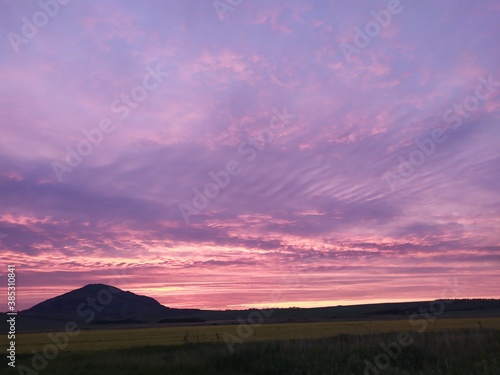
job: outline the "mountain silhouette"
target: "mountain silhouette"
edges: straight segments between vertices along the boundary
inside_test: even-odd
[[[22,312],[29,315],[44,316],[49,318],[73,316],[85,317],[97,321],[108,321],[126,319],[141,319],[152,316],[168,316],[171,309],[162,305],[153,298],[122,290],[113,286],[102,284],[89,284],[83,287],[63,294],[40,303]]]

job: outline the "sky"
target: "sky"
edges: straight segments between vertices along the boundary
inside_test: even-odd
[[[21,2],[2,0],[0,18],[0,249],[2,305],[7,306],[7,264],[16,265],[17,307],[20,311],[46,299],[90,283],[103,283],[153,297],[166,306],[180,308],[231,309],[246,307],[301,307],[437,299],[453,284],[456,298],[500,298],[500,94],[499,1],[362,1],[279,0],[87,1],[49,0]]]

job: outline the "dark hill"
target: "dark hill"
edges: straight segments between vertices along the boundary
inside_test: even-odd
[[[18,323],[16,329],[25,332],[64,330],[67,321],[76,321],[81,329],[102,328],[104,324],[125,326],[129,327],[133,324],[141,323],[133,326],[148,326],[160,324],[186,325],[197,324],[236,324],[243,317],[247,317],[257,309],[243,310],[216,310],[180,309],[165,307],[153,298],[139,295],[104,284],[90,284],[83,287],[47,300],[19,313],[16,319]],[[386,303],[315,308],[277,308],[267,311],[264,319],[264,323],[332,321],[411,319],[414,313],[418,317],[436,307],[432,300],[416,302]],[[484,318],[500,316],[500,299],[463,299],[449,301],[445,306],[445,310],[439,313],[439,318]],[[7,317],[4,313],[0,323],[0,331],[8,332]]]
[[[139,320],[151,316],[169,316],[170,309],[162,305],[157,301],[150,297],[139,295],[111,286],[103,284],[90,284],[83,287],[47,300],[38,304],[22,312],[26,314],[40,316],[44,316],[48,318],[75,316],[88,319],[95,312],[94,322],[112,320],[137,319]]]

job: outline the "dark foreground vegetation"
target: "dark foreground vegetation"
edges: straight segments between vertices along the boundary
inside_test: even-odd
[[[395,333],[360,335],[343,335],[323,339],[255,342],[236,345],[232,355],[224,343],[187,344],[182,346],[150,347],[140,347],[123,350],[60,353],[39,373],[50,375],[115,375],[197,374],[201,375],[276,374],[290,375],[297,374],[333,374],[337,375],[368,374],[476,375],[500,375],[500,331],[483,329],[416,333],[409,333],[410,340],[401,340],[401,334]],[[0,373],[7,375],[23,373],[34,374],[39,372],[21,372],[6,366],[5,359],[0,367]],[[23,364],[31,368],[32,355],[18,355],[17,366]]]

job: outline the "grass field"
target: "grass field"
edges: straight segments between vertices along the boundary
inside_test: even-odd
[[[25,333],[16,335],[17,370],[7,366],[7,358],[0,363],[1,374],[48,375],[86,374],[101,375],[205,374],[304,374],[349,374],[412,374],[500,375],[500,318],[450,319],[421,320],[412,324],[407,320],[388,320],[266,324],[252,326],[230,325],[187,326],[173,326],[82,331],[72,337],[68,337],[63,349],[54,353],[46,350],[53,342],[54,334],[63,337],[65,333]],[[397,345],[401,332],[409,332],[411,344]],[[236,338],[240,344],[227,345],[227,337]],[[392,352],[384,351],[384,347],[391,347]],[[2,334],[2,342],[7,338]]]
[[[238,337],[238,325],[212,325],[208,326],[196,326],[125,329],[115,329],[83,331],[76,336],[70,338],[69,345],[64,349],[71,351],[120,349],[147,346],[180,345],[178,344],[209,342],[224,342],[224,335],[228,334]],[[250,336],[245,338],[245,342],[273,340],[308,339],[322,338],[342,334],[358,335],[389,332],[416,331],[423,326],[419,325],[412,326],[407,319],[404,320],[335,322],[264,324],[253,328]],[[427,321],[428,325],[426,331],[462,329],[469,328],[479,328],[479,321],[482,328],[488,328],[500,330],[500,318],[483,318],[479,319],[437,319],[433,321]],[[42,350],[43,346],[51,341],[47,333],[27,333],[16,335],[16,350],[18,354],[29,353],[33,349]],[[2,335],[2,340],[7,339]]]
[[[87,348],[94,351],[63,352],[33,372],[33,357],[28,354],[18,355],[18,369],[6,368],[5,361],[0,367],[0,372],[5,375],[23,374],[36,375],[40,374],[55,375],[158,375],[171,374],[194,375],[274,375],[346,375],[359,374],[420,375],[500,375],[500,331],[476,328],[467,330],[427,331],[423,333],[410,333],[411,344],[394,351],[390,358],[383,350],[381,345],[389,345],[397,340],[397,333],[376,333],[361,335],[342,334],[325,338],[293,340],[271,340],[259,342],[251,342],[236,346],[234,354],[230,354],[224,343],[205,343],[159,346],[142,346],[137,343],[137,347],[124,349],[112,349],[97,351],[88,344]],[[367,367],[367,361],[373,366],[381,354],[386,356],[382,367]],[[27,366],[19,373],[20,366]]]

